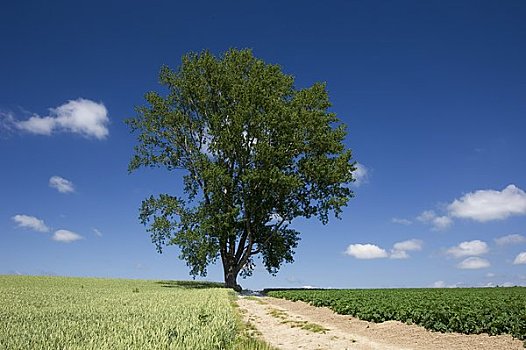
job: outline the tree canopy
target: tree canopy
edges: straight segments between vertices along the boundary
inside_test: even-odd
[[[325,83],[316,83],[308,88],[296,89],[292,75],[284,74],[278,65],[268,64],[254,57],[251,51],[232,49],[218,57],[207,51],[185,54],[177,71],[165,66],[160,70],[160,83],[167,88],[167,95],[149,91],[145,96],[147,104],[136,109],[137,116],[126,121],[139,140],[129,166],[130,171],[143,167],[162,167],[170,171],[183,169],[184,198],[168,194],[153,195],[142,202],[139,216],[141,223],[145,224],[158,251],[162,252],[164,245],[180,246],[180,258],[185,260],[192,275],[206,276],[208,265],[221,258],[226,286],[238,289],[237,276],[250,276],[254,267],[254,257],[260,256],[266,269],[274,275],[285,262],[293,262],[293,254],[299,240],[299,233],[290,226],[293,219],[299,217],[317,217],[324,225],[332,212],[337,218],[354,193],[348,186],[353,180],[354,164],[350,150],[345,147],[346,128],[333,113],[327,111],[331,105]]]

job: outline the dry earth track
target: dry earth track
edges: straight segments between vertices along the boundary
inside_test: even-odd
[[[314,307],[303,302],[293,302],[281,299],[265,297],[249,297],[239,296],[238,303],[246,321],[250,323],[257,330],[257,334],[270,344],[282,350],[294,350],[298,349],[311,350],[370,349],[393,350],[410,349],[419,350],[423,349],[454,350],[524,350],[522,341],[517,340],[508,335],[490,336],[485,334],[477,335],[464,335],[456,333],[441,333],[428,331],[421,327],[413,325],[407,325],[397,321],[390,321],[378,324],[360,320],[352,317],[336,314],[328,308],[322,308]],[[311,326],[328,329],[324,332],[317,332],[310,330],[302,329],[303,325]]]

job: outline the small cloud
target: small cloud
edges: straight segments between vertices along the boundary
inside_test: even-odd
[[[391,221],[393,223],[404,225],[411,225],[412,223],[413,222],[407,219],[399,218],[392,218]]]
[[[388,257],[388,253],[383,249],[375,245],[371,244],[352,244],[347,247],[345,254],[352,256],[358,259],[371,259],[384,258]]]
[[[476,256],[484,254],[489,251],[488,245],[484,242],[479,240],[475,240],[471,241],[461,242],[459,245],[448,249],[446,253],[456,258],[468,256]]]
[[[407,251],[419,251],[422,249],[423,241],[414,239],[404,241],[395,243],[391,252],[390,258],[395,259],[404,259],[409,258],[409,254],[407,254]]]
[[[12,131],[15,127],[16,123],[16,119],[15,119],[13,114],[9,112],[6,112],[0,111],[0,136],[8,136]]]
[[[444,281],[440,280],[438,281],[437,281],[432,284],[432,288],[446,288],[446,283]]]
[[[447,229],[454,222],[447,216],[437,216],[435,212],[432,210],[428,210],[423,212],[417,217],[418,222],[419,221],[425,223],[429,223],[433,226],[433,230],[437,231]]]
[[[53,234],[52,239],[59,242],[68,243],[83,239],[84,238],[80,235],[71,231],[65,230],[58,230]]]
[[[414,239],[410,239],[412,240],[401,241],[403,242],[398,242],[393,245],[393,249],[397,250],[406,251],[419,251],[421,250],[423,245],[423,241],[422,240]]]
[[[354,186],[358,187],[362,185],[363,184],[368,183],[368,170],[366,166],[360,163],[356,163],[355,165],[355,169],[353,173],[354,180],[355,178]]]
[[[311,285],[305,285],[301,287],[304,289],[312,289],[317,288]]]
[[[94,228],[92,230],[95,235],[99,237],[100,237],[104,236],[102,234],[98,229]]]
[[[413,239],[395,243],[389,254],[385,249],[373,244],[353,244],[349,245],[345,253],[347,255],[352,256],[358,259],[376,259],[381,258],[402,259],[406,259],[410,257],[407,251],[414,251],[421,250],[423,244],[422,240]]]
[[[49,186],[56,189],[61,193],[69,193],[74,192],[74,186],[72,182],[66,179],[59,176],[52,176],[49,180]]]
[[[390,256],[388,256],[392,259],[406,259],[410,257],[408,253],[407,255],[407,252],[402,250],[392,250]]]
[[[486,274],[487,279],[488,278],[492,278],[496,276],[495,273],[489,272]]]
[[[50,108],[50,116],[40,116],[35,114],[27,120],[19,121],[18,120],[12,121],[17,129],[25,131],[29,133],[48,136],[56,132],[66,132],[75,133],[90,138],[103,139],[107,137],[109,133],[107,126],[109,122],[108,113],[106,107],[101,103],[97,103],[87,99],[79,98],[76,100],[71,100],[64,104],[55,108]]]
[[[486,282],[488,283],[479,285],[479,287],[486,288],[492,288],[497,286],[492,282]]]
[[[429,287],[434,288],[457,288],[463,285],[463,283],[448,284],[445,282],[441,280],[435,282]]]
[[[460,269],[477,269],[486,268],[490,266],[490,264],[488,260],[482,258],[476,257],[469,257],[464,260],[456,266]]]
[[[526,242],[526,237],[523,236],[519,234],[512,234],[504,236],[495,239],[495,243],[500,246],[508,245],[512,245],[524,243]]]
[[[526,251],[518,254],[514,260],[513,264],[526,264]]]
[[[526,193],[515,185],[511,184],[501,191],[491,190],[481,190],[469,193],[454,201],[448,205],[448,209],[451,215],[455,217],[469,219],[480,222],[484,222],[494,220],[502,220],[514,215],[526,215]]]
[[[33,216],[23,215],[24,214],[20,214],[12,217],[12,220],[16,222],[18,226],[18,227],[30,229],[40,232],[49,232],[50,229],[46,225],[43,220],[41,220]]]
[[[441,216],[434,218],[434,220],[432,222],[436,230],[443,230],[447,228],[453,223],[451,219],[447,216]]]
[[[431,210],[425,210],[427,211],[423,211],[417,218],[418,221],[425,222],[429,222],[433,220],[436,216],[435,212]]]
[[[20,276],[24,274],[17,270],[10,270],[6,273],[9,275],[16,275]]]

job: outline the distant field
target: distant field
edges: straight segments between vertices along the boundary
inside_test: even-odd
[[[526,340],[526,288],[515,287],[513,288],[463,288],[441,289],[398,289],[340,290],[269,290],[266,295],[295,301],[301,300],[316,306],[325,306],[341,314],[351,315],[364,320],[376,322],[394,320],[421,325],[428,329],[443,332],[458,332],[468,334],[490,333],[490,335],[509,334],[521,340]]]
[[[138,280],[121,280],[81,278],[13,276],[0,276],[0,349],[69,349],[207,349],[267,349],[263,345],[245,337],[236,311],[232,304],[233,292],[210,284],[186,282],[161,282]]]

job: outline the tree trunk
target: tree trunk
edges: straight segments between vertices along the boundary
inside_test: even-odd
[[[227,288],[231,288],[235,290],[237,292],[241,292],[242,288],[241,286],[237,284],[237,278],[238,272],[235,266],[229,261],[225,259],[223,263],[224,273],[224,277],[225,285]]]

